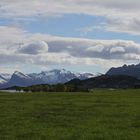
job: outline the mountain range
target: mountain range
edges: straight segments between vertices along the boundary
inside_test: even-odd
[[[109,76],[116,75],[125,75],[134,77],[140,79],[140,63],[136,65],[132,64],[134,65],[124,65],[121,67],[113,68],[109,69],[109,71],[105,74],[107,75],[111,75]]]
[[[16,71],[12,74],[0,74],[0,88],[6,88],[14,86],[18,86],[23,87],[34,85],[41,84],[52,84],[65,83],[73,79],[80,79],[82,80],[90,78],[96,76],[92,73],[81,73],[73,72],[63,69],[52,69],[54,70],[47,71],[43,71],[40,73],[36,73],[24,74],[18,71]]]
[[[59,83],[63,84],[65,83],[69,83],[69,82],[75,85],[77,83],[82,87],[86,86],[87,88],[95,87],[134,87],[134,85],[140,85],[140,64],[136,64],[138,65],[124,65],[121,67],[112,68],[108,70],[106,74],[102,75],[96,75],[92,73],[83,73],[73,72],[63,69],[56,69],[45,71],[40,72],[42,73],[36,73],[24,74],[18,71],[16,71],[12,74],[0,74],[0,89],[8,88],[9,87],[16,86],[25,87],[33,85],[45,84],[54,85]]]

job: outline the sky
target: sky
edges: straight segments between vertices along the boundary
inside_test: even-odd
[[[138,0],[88,0],[30,0],[26,1],[20,0],[0,0],[0,73],[11,73],[17,70],[25,73],[38,72],[50,69],[59,69],[64,68],[73,71],[100,73],[104,73],[111,67],[117,67],[126,64],[136,64],[140,63],[140,21],[139,17],[140,13],[140,1]]]

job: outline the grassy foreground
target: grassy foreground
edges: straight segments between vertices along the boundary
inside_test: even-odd
[[[0,140],[139,140],[140,138],[140,90],[117,90],[113,91],[105,90],[97,90],[92,93],[13,93],[0,93]]]

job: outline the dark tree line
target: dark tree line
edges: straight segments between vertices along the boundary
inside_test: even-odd
[[[88,90],[84,88],[80,88],[75,85],[69,85],[61,84],[51,85],[47,85],[41,84],[43,85],[37,85],[26,87],[16,87],[17,92],[18,91],[31,92],[77,92],[81,91],[85,92],[83,91],[88,91]]]

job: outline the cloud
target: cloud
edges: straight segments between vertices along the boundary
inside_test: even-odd
[[[104,45],[103,45],[99,43],[100,44],[95,45],[94,47],[92,46],[86,49],[88,50],[85,51],[92,52],[93,52],[97,53],[95,52],[100,53],[104,50]]]
[[[110,49],[110,53],[125,53],[125,49],[122,47],[115,47]]]
[[[123,18],[125,19],[117,18],[118,19],[113,18],[109,18],[107,21],[107,22],[102,29],[104,28],[104,30],[114,32],[118,32],[127,33],[133,35],[140,35],[140,19],[139,21],[138,17],[133,17],[135,18],[131,17],[133,18]]]
[[[109,67],[121,65],[125,63],[138,63],[140,59],[140,44],[133,42],[135,41],[119,40],[99,40],[79,38],[71,38],[54,36],[43,34],[31,34],[26,31],[13,27],[8,27],[4,26],[6,27],[1,27],[5,30],[0,30],[0,37],[2,37],[0,44],[0,66],[7,65],[16,65],[20,66],[20,65],[24,64],[41,67],[49,66],[54,65],[68,65],[75,66],[73,65],[96,66],[105,67],[109,68]],[[8,36],[4,35],[8,32]]]
[[[34,42],[27,45],[25,45],[19,48],[17,52],[19,53],[28,54],[34,55],[46,53],[48,52],[48,44],[44,41],[37,41],[39,42]]]
[[[97,30],[101,30],[102,29],[101,25],[99,26],[89,26],[81,28],[76,29],[76,31],[80,32],[84,35],[85,35],[90,32],[93,32]]]
[[[17,20],[20,19],[26,19],[31,20],[31,18],[46,17],[54,16],[55,17],[62,15],[71,14],[78,14],[76,15],[82,14],[96,16],[101,16],[106,18],[106,29],[102,24],[102,27],[109,31],[128,33],[134,35],[140,35],[140,30],[139,32],[140,26],[139,22],[140,8],[139,10],[140,5],[140,1],[138,0],[123,0],[125,1],[120,0],[114,1],[116,0],[103,0],[105,1],[99,0],[66,0],[57,1],[55,0],[30,0],[26,1],[20,0],[1,0],[0,3],[0,17],[4,18],[13,19],[13,18]],[[88,32],[94,31],[94,27],[89,27],[91,28],[87,27],[84,29],[80,29],[84,32],[90,31]]]
[[[48,41],[49,49],[50,51],[48,52],[53,52],[57,53],[64,52],[69,54],[72,56],[80,58],[93,58],[110,59],[118,59],[122,60],[125,59],[124,55],[129,54],[135,54],[139,55],[140,53],[140,44],[138,44],[132,41],[118,40],[96,40],[78,39],[70,39],[63,38],[63,40],[61,39],[56,39],[52,41]],[[131,57],[129,58],[128,56],[127,60],[131,59]],[[72,47],[69,47],[70,46]]]
[[[1,12],[1,16],[7,15],[12,16],[36,16],[54,14],[67,14],[74,13],[78,14],[83,13],[81,14],[98,15],[113,15],[120,16],[116,14],[118,13],[118,14],[122,13],[124,15],[128,14],[126,12],[126,11],[133,14],[130,15],[133,15],[135,11],[139,11],[139,7],[140,3],[139,0],[126,0],[122,1],[120,0],[116,1],[110,0],[103,0],[105,1],[99,0],[85,0],[66,0],[68,1],[63,0],[59,1],[53,0],[33,0],[35,1],[30,0],[26,1],[18,0],[1,0],[1,9],[0,7]],[[107,13],[110,11],[112,13]],[[26,11],[25,9],[26,6]]]
[[[74,38],[68,38],[64,37],[52,36],[47,34],[35,33],[33,34],[26,31],[17,26],[0,26],[0,65],[6,65],[11,64],[20,65],[24,63],[38,66],[59,65],[63,64],[66,65],[89,65],[93,66],[98,65],[105,67],[108,67],[120,65],[124,63],[139,62],[140,58],[140,44],[133,41],[123,40],[98,40]],[[97,16],[103,17],[105,19],[104,24],[100,23],[96,26],[92,26],[83,28],[76,29],[80,32],[86,34],[89,32],[94,32],[94,30],[104,30],[108,31],[115,32],[127,33],[133,35],[140,35],[140,22],[139,18],[140,12],[140,0],[116,0],[118,1],[110,0],[66,0],[60,0],[62,1],[54,0],[30,0],[26,1],[20,0],[0,0],[0,19],[8,19],[9,21],[13,20],[23,22],[21,21],[25,20],[29,22],[32,20],[37,20],[41,18],[47,19],[50,17],[57,17],[64,16],[68,14],[84,15]]]

